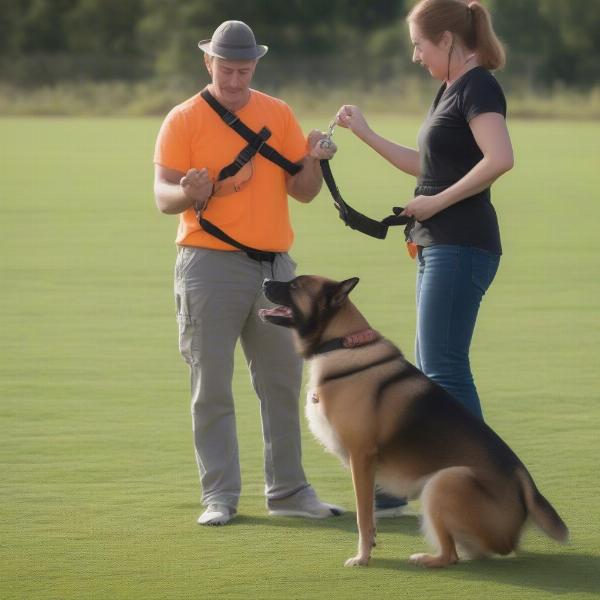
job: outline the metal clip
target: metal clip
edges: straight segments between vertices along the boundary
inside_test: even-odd
[[[320,146],[324,148],[330,148],[333,143],[331,139],[334,133],[335,128],[337,124],[335,119],[329,123],[327,134],[326,133],[327,137],[322,139],[320,142]]]

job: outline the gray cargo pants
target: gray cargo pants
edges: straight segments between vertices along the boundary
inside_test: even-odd
[[[273,263],[253,261],[242,252],[219,251],[194,247],[179,247],[175,269],[175,286],[180,352],[190,368],[192,402],[191,407],[195,448],[201,483],[203,505],[218,503],[237,509],[241,486],[241,481],[232,386],[235,345],[240,338],[250,372],[252,383],[260,401],[264,447],[265,492],[267,497],[273,499],[287,496],[308,485],[301,463],[301,447],[298,403],[302,376],[302,361],[295,352],[291,332],[285,328],[261,322],[257,314],[259,308],[271,306],[262,293],[263,279],[291,280],[295,277],[295,264],[286,253],[278,254]]]

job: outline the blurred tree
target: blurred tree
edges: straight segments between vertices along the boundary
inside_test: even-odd
[[[508,71],[522,76],[530,86],[544,86],[557,82],[576,84],[587,88],[600,83],[600,2],[587,0],[490,0],[496,30],[508,47],[509,59]]]
[[[552,24],[552,31],[555,37],[555,44],[550,44],[543,56],[540,77],[545,80],[557,80],[571,85],[577,84],[583,87],[600,84],[600,2],[587,0],[540,0],[540,12],[542,17]]]
[[[4,52],[11,54],[22,53],[34,53],[38,51],[56,52],[66,49],[63,21],[64,14],[74,6],[77,0],[55,0],[51,2],[47,0],[24,0],[17,2],[6,0],[0,0],[0,49]]]
[[[222,22],[229,19],[243,20],[252,26],[258,41],[271,47],[274,55],[282,57],[315,56],[321,57],[338,54],[349,55],[364,52],[365,36],[400,16],[404,8],[403,1],[373,0],[369,2],[357,0],[333,0],[326,2],[319,0],[289,0],[285,2],[270,0],[221,0],[217,3],[199,0],[183,0],[171,5],[159,0],[144,0],[145,15],[140,24],[140,32],[145,44],[153,48],[158,72],[162,74],[180,70],[190,73],[197,68],[199,57],[194,51],[197,41],[202,38],[209,38],[216,27]]]
[[[37,84],[76,78],[101,79],[176,76],[187,79],[197,78],[201,69],[201,55],[196,46],[198,39],[210,37],[217,25],[226,19],[241,19],[252,25],[259,43],[270,45],[271,51],[261,66],[260,74],[266,73],[271,81],[322,81],[334,84],[343,80],[363,83],[384,82],[406,71],[410,62],[410,47],[404,18],[413,0],[261,0],[0,0],[0,79]],[[600,0],[482,0],[492,11],[497,31],[508,47],[510,61],[502,81],[520,80],[534,86],[548,86],[557,82],[589,88],[599,84],[600,78]]]
[[[140,51],[137,41],[137,24],[142,15],[142,0],[78,0],[64,15],[63,19],[66,45],[71,52],[86,53],[104,53],[122,55],[138,55]]]

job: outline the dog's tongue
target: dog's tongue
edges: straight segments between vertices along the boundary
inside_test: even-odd
[[[258,314],[261,320],[265,321],[267,316],[272,316],[291,317],[291,309],[287,307],[283,306],[277,306],[270,309],[259,309]]]

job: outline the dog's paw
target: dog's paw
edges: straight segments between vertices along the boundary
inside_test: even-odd
[[[409,562],[417,566],[426,566],[425,564],[426,558],[430,556],[429,555],[424,553],[414,553],[416,554],[412,554],[409,558]]]
[[[370,557],[366,556],[358,555],[348,559],[345,563],[345,567],[362,566],[367,566],[369,561]]]
[[[448,566],[457,562],[457,557],[434,556],[426,553],[419,553],[409,556],[409,563],[426,568],[442,568]]]

